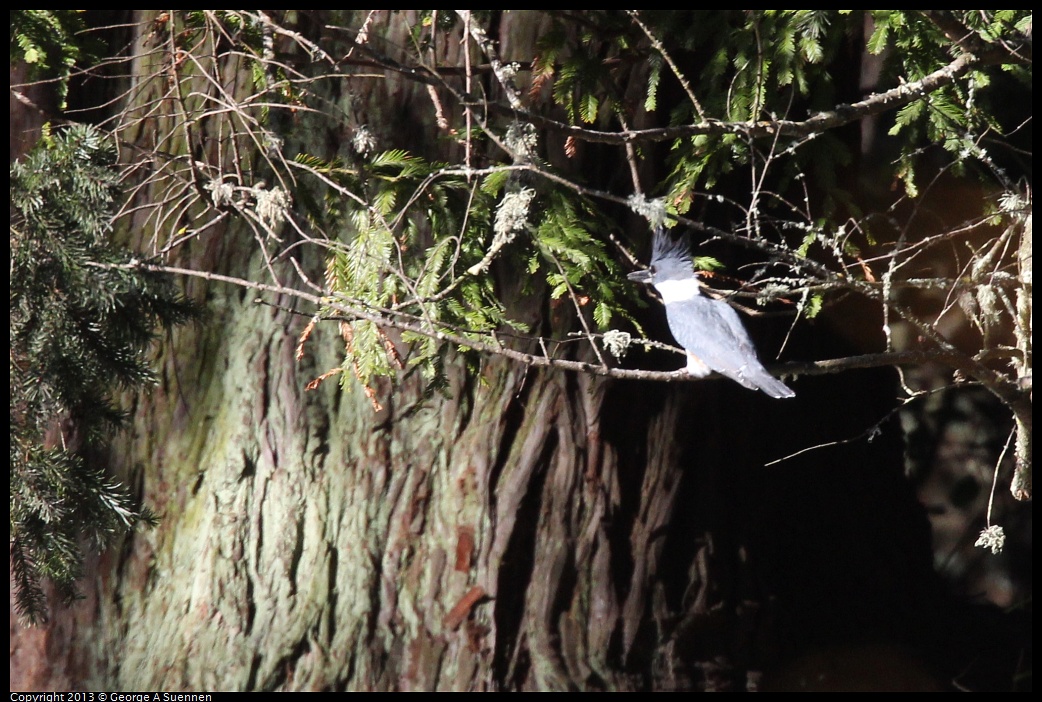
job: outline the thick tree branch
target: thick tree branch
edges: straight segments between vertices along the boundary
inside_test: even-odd
[[[657,142],[702,135],[739,134],[755,138],[784,136],[795,137],[808,137],[898,108],[950,84],[974,67],[1007,63],[1025,63],[1025,57],[987,46],[982,55],[965,51],[947,65],[916,81],[903,84],[884,92],[874,94],[856,103],[840,105],[830,110],[818,113],[805,120],[752,120],[739,122],[705,119],[696,124],[651,129],[614,132],[587,129],[549,118],[522,108],[513,98],[517,95],[505,83],[504,88],[511,102],[509,106],[484,101],[476,96],[461,96],[466,103],[480,104],[492,112],[525,120],[537,126],[588,142],[614,144]],[[367,47],[362,47],[376,66],[393,71],[431,85],[444,85],[440,76],[425,68],[406,66]],[[493,51],[490,57],[493,72],[497,71],[498,59]],[[491,50],[487,37],[481,34],[482,46]]]
[[[1015,47],[988,42],[978,33],[957,20],[949,11],[939,10],[921,10],[920,13],[942,31],[948,39],[965,51],[980,56],[987,64],[1006,63],[1029,64],[1032,59],[1032,47],[1030,41],[1026,41]]]
[[[322,296],[284,286],[261,283],[237,277],[179,267],[144,263],[116,264],[91,263],[97,268],[139,270],[199,278],[272,294],[293,297],[342,314],[348,320],[365,320],[381,326],[409,332],[483,353],[500,356],[534,367],[544,367],[620,379],[666,382],[702,381],[683,371],[657,371],[626,369],[541,355],[505,347],[493,333],[487,341],[481,341],[450,331],[432,329],[419,323],[348,304],[334,297]],[[934,362],[957,367],[962,359],[961,354],[948,351],[921,352],[917,351],[870,354],[814,362],[775,364],[767,367],[777,374],[791,377],[833,374],[849,370]],[[528,341],[544,348],[546,340],[534,337]],[[632,345],[641,345],[643,341],[635,340]]]
[[[949,64],[917,81],[901,85],[882,93],[878,93],[856,103],[840,105],[831,110],[818,113],[805,120],[753,120],[741,122],[730,122],[708,119],[697,124],[624,132],[609,132],[585,129],[547,118],[537,114],[521,111],[518,115],[535,124],[589,142],[616,144],[639,142],[657,142],[702,135],[739,134],[755,138],[776,136],[807,137],[858,121],[871,116],[894,110],[949,84],[972,68],[983,63],[979,57],[965,52]],[[494,105],[492,109],[503,109]]]

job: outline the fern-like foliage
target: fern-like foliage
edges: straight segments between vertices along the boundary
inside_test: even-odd
[[[957,166],[968,155],[987,158],[977,142],[979,135],[991,130],[1001,131],[993,107],[982,97],[992,80],[992,70],[982,67],[970,72],[964,80],[952,82],[930,96],[930,100],[912,102],[900,110],[890,131],[891,136],[902,136],[905,142],[914,146],[926,143],[938,144],[954,158]],[[931,23],[919,12],[892,10],[872,11],[875,29],[868,43],[870,52],[887,55],[887,70],[907,81],[918,80],[951,61],[951,41],[939,27]],[[985,12],[973,10],[942,11],[965,45],[975,51],[987,46],[1009,47],[1014,39],[1030,33],[1032,10],[1004,10]],[[911,148],[902,151],[897,172],[909,195],[917,196],[916,174],[917,152]],[[1009,63],[1002,69],[1024,84],[1029,93],[1031,85],[1030,67]]]
[[[83,459],[87,449],[98,448],[126,417],[115,398],[118,391],[149,386],[155,379],[145,356],[157,328],[188,320],[196,310],[165,281],[129,268],[98,267],[127,264],[132,256],[108,242],[116,179],[113,145],[93,128],[76,126],[45,138],[24,160],[11,165],[10,420],[10,510],[12,569],[18,613],[33,624],[46,616],[47,605],[41,583],[49,579],[63,600],[73,599],[82,569],[84,547],[99,549],[140,521],[153,519],[98,467]]]
[[[334,196],[321,213],[326,229],[339,226],[329,218],[335,210],[341,217],[346,240],[333,247],[327,262],[326,282],[337,303],[347,303],[433,331],[443,331],[487,345],[493,333],[504,328],[525,331],[510,315],[489,267],[499,265],[518,279],[518,288],[529,291],[540,278],[550,287],[554,300],[570,293],[584,304],[590,303],[595,324],[606,329],[615,314],[625,314],[621,298],[633,288],[618,283],[625,279],[603,241],[604,218],[581,197],[556,191],[539,191],[524,186],[507,170],[492,170],[479,181],[442,163],[433,163],[401,149],[374,154],[349,170],[338,162],[323,163],[311,156],[298,156],[296,160],[353,192],[362,193],[369,207],[352,207]],[[361,319],[344,322],[345,360],[339,377],[346,388],[357,382],[368,388],[374,378],[398,374],[403,362],[390,349],[388,336],[372,321]],[[439,383],[447,347],[428,335],[405,331],[400,338],[411,345],[406,366],[419,369],[430,382]],[[335,304],[324,312],[337,316]]]
[[[73,67],[90,50],[84,48],[84,42],[76,39],[76,34],[83,30],[82,10],[19,10],[10,12],[10,59],[12,63],[23,62],[30,67],[30,76],[35,79],[58,77],[57,88],[60,100],[64,101],[69,77]]]

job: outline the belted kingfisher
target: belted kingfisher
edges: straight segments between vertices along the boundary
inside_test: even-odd
[[[651,260],[648,269],[628,274],[630,280],[653,285],[662,297],[666,310],[668,325],[675,339],[687,352],[687,372],[696,377],[704,377],[715,371],[751,389],[758,389],[775,398],[794,397],[794,391],[770,374],[758,360],[754,346],[736,311],[725,302],[705,295],[693,269],[689,247],[684,238],[675,242],[659,227],[654,234]]]

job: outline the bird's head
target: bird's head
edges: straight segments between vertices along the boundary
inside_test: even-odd
[[[627,276],[630,280],[659,287],[660,283],[674,281],[698,281],[693,269],[689,244],[685,235],[674,242],[661,226],[654,232],[651,258],[647,269],[631,273]]]

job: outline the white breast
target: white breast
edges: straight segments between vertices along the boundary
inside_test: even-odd
[[[699,284],[694,278],[683,280],[674,280],[658,281],[654,283],[654,286],[662,296],[664,304],[667,304],[689,300],[699,296],[700,294]]]

